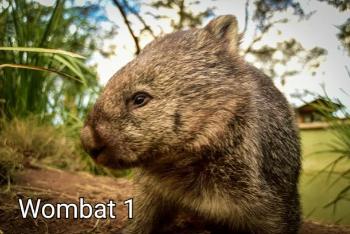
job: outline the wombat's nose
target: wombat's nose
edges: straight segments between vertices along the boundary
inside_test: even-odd
[[[104,147],[96,142],[96,140],[94,136],[94,132],[92,128],[91,127],[87,125],[81,131],[81,140],[84,150],[90,155],[94,158],[98,158],[96,157],[103,151]]]

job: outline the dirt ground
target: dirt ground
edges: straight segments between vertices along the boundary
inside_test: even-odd
[[[86,173],[75,173],[47,168],[27,168],[18,175],[11,186],[11,192],[0,192],[0,234],[4,233],[8,234],[47,233],[117,233],[127,221],[127,207],[121,202],[132,197],[133,193],[132,181],[123,178],[117,179],[106,177],[93,176]],[[39,198],[46,203],[56,204],[61,202],[68,203],[77,203],[80,197],[84,197],[85,201],[94,204],[113,200],[117,202],[116,213],[118,218],[114,219],[45,219],[39,216],[37,219],[29,218],[24,219],[21,215],[19,206],[18,199]],[[350,228],[342,226],[323,225],[315,222],[307,221],[302,226],[301,234],[328,234],[332,233],[341,234],[350,233]],[[181,217],[169,233],[211,233],[202,228],[201,225],[186,218]]]

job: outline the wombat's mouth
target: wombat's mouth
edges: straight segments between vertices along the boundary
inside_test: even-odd
[[[111,158],[107,153],[106,151],[101,150],[92,157],[96,164],[102,165],[106,167],[113,168],[118,168],[118,166],[114,165],[114,164],[110,158]]]
[[[101,153],[105,150],[105,147],[101,147],[99,148],[95,148],[91,150],[90,151],[89,153],[90,155],[94,160],[98,158]]]
[[[95,163],[111,169],[125,169],[134,167],[138,166],[139,163],[136,161],[129,160],[125,158],[121,157],[120,157],[114,152],[109,151],[108,148],[104,147],[94,152],[89,152],[92,157]]]
[[[108,156],[104,153],[102,152],[104,151],[99,151],[101,152],[96,153],[96,155],[92,156],[93,160],[98,164],[104,165],[106,164],[108,160]]]

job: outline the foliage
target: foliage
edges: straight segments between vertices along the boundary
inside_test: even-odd
[[[198,12],[194,12],[189,8],[199,4],[201,2],[197,1],[173,0],[158,0],[151,3],[150,2],[150,6],[154,7],[158,11],[158,15],[155,16],[155,18],[160,19],[170,19],[171,25],[174,30],[180,30],[186,28],[193,28],[202,24],[203,19],[213,15],[213,11],[214,7],[209,7],[202,11]],[[167,9],[172,9],[176,11],[177,15],[177,19],[171,18],[167,15],[161,14],[162,10],[166,10]]]
[[[331,5],[335,7],[340,11],[345,11],[350,9],[350,2],[347,0],[320,0],[318,1],[325,2],[326,2]]]
[[[299,73],[302,69],[306,68],[311,71],[313,75],[314,75],[322,60],[323,56],[327,54],[327,51],[324,49],[319,47],[315,47],[307,51],[299,42],[294,39],[290,39],[288,40],[276,43],[276,45],[264,45],[259,48],[255,49],[252,47],[245,51],[245,54],[253,55],[255,59],[254,62],[262,64],[261,69],[269,76],[273,78],[280,77],[282,85],[284,85],[287,77],[292,76]],[[294,62],[296,61],[304,66],[299,67],[289,64]],[[282,69],[279,71],[276,69],[278,68]]]
[[[83,116],[90,101],[94,99],[99,89],[95,73],[92,68],[88,68],[80,59],[66,54],[43,51],[43,49],[49,48],[62,49],[68,51],[74,48],[74,51],[89,57],[98,45],[99,37],[92,37],[91,35],[100,31],[97,24],[92,24],[87,16],[96,11],[95,5],[77,7],[68,5],[63,0],[58,0],[54,6],[44,6],[34,1],[10,1],[0,7],[0,31],[5,32],[0,35],[0,61],[1,65],[0,70],[0,115],[10,119],[17,117],[23,117],[34,114],[44,118],[62,122],[70,120],[72,116],[76,118]],[[101,32],[101,36],[106,35]]]
[[[323,150],[317,153],[327,153],[337,155],[331,162],[320,171],[320,173],[326,172],[330,175],[335,175],[338,177],[332,183],[331,187],[337,183],[342,179],[345,179],[349,181],[348,185],[343,188],[337,195],[335,198],[325,205],[325,207],[333,206],[335,211],[336,206],[339,201],[344,200],[350,201],[350,168],[346,168],[346,169],[339,173],[336,172],[336,167],[347,162],[348,165],[350,161],[350,113],[346,109],[342,103],[338,100],[333,101],[326,93],[325,95],[320,97],[327,102],[318,103],[316,106],[320,112],[326,119],[330,126],[330,132],[334,135],[334,139],[328,145],[329,150]],[[336,115],[332,112],[340,108],[338,107],[343,107],[339,110],[342,112]],[[340,114],[341,118],[338,117]],[[350,79],[350,72],[349,77]]]
[[[343,25],[338,26],[339,30],[339,33],[337,35],[339,39],[342,43],[344,47],[347,51],[349,56],[350,56],[350,18],[348,18],[347,21],[342,24]]]
[[[344,47],[348,52],[348,53],[350,57],[350,18],[348,18],[344,23],[338,26],[339,32],[337,35],[339,40],[340,40]],[[321,2],[325,2],[339,10],[341,12],[348,11],[349,13],[350,9],[350,1],[346,0],[320,0]]]
[[[293,38],[288,39],[283,41],[279,41],[276,45],[265,45],[261,46],[261,42],[277,24],[285,24],[289,22],[290,18],[278,13],[284,12],[290,9],[293,11],[293,15],[301,20],[306,20],[313,16],[313,12],[306,12],[298,1],[292,0],[286,0],[282,1],[278,0],[255,0],[254,3],[255,7],[253,12],[248,12],[248,3],[246,7],[246,20],[245,31],[248,24],[255,23],[255,30],[254,35],[247,47],[242,49],[242,53],[247,57],[252,56],[254,59],[253,63],[260,65],[259,68],[272,78],[279,78],[282,85],[284,85],[287,78],[295,75],[306,69],[310,70],[311,74],[315,75],[318,67],[327,53],[325,49],[319,47],[315,47],[308,50],[304,48],[300,42]],[[298,64],[304,64],[304,66],[298,67],[289,64],[297,61]],[[249,14],[252,14],[252,22],[249,22]]]
[[[140,37],[146,33],[148,33],[151,37],[156,38],[156,34],[153,29],[159,25],[150,25],[145,21],[145,16],[152,16],[154,21],[166,20],[170,22],[170,25],[173,30],[180,30],[188,28],[192,28],[202,24],[202,21],[206,18],[213,15],[213,11],[214,7],[209,7],[204,10],[197,12],[192,11],[190,7],[200,4],[200,1],[190,0],[154,0],[146,3],[138,1],[112,0],[118,9],[123,19],[134,42],[136,55],[140,53],[141,49],[140,42]],[[131,15],[136,17],[137,20],[142,24],[143,28],[137,33],[132,27],[132,25],[129,19]],[[162,14],[164,11],[168,12],[170,11],[175,12],[176,17],[170,17],[169,14]],[[142,5],[149,9],[145,12],[139,12]],[[163,34],[164,32],[162,28],[158,27],[161,30],[159,34]]]
[[[75,105],[68,106],[69,100],[76,96],[78,103],[77,107],[83,107],[79,103],[83,97],[83,92],[79,93],[80,90],[88,87],[90,82],[83,73],[87,74],[91,73],[91,78],[94,79],[93,73],[81,62],[76,58],[57,53],[57,50],[50,50],[38,48],[0,47],[0,50],[9,50],[17,54],[22,53],[34,52],[45,53],[49,51],[51,55],[51,66],[47,68],[39,65],[23,64],[1,64],[0,67],[1,84],[0,88],[1,92],[0,97],[1,102],[0,114],[10,119],[14,117],[24,117],[30,114],[40,114],[42,118],[51,116],[51,119],[58,116],[62,120],[66,120],[63,109],[60,116],[57,112],[59,108],[63,108],[74,110]],[[54,96],[61,97],[64,103]],[[24,68],[24,70],[14,70],[14,68],[20,69]],[[60,67],[65,68],[60,70]],[[57,79],[62,78],[62,80]],[[73,103],[74,99],[71,102]]]
[[[292,8],[294,10],[294,14],[299,16],[302,17],[307,17],[311,14],[306,14],[304,10],[302,8],[299,2],[294,0],[256,0],[254,2],[256,9],[252,18],[260,23],[258,25],[260,30],[265,30],[267,26],[268,28],[269,23],[273,18],[275,13],[280,11],[284,11],[288,9],[288,8]]]

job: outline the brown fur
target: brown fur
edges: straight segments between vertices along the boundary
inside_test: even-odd
[[[239,38],[236,19],[232,16],[221,16],[210,22],[205,28],[176,32],[157,39],[150,44],[132,61],[114,75],[105,88],[90,114],[82,131],[82,142],[86,150],[92,154],[97,162],[113,168],[139,167],[135,180],[138,186],[138,193],[135,199],[135,217],[124,231],[126,233],[160,233],[160,225],[170,221],[176,210],[187,209],[220,229],[222,233],[246,232],[251,233],[297,233],[300,225],[299,197],[297,187],[300,168],[300,149],[298,135],[292,112],[285,98],[274,86],[271,80],[255,68],[244,61],[238,54]],[[148,103],[141,107],[136,106],[133,99],[136,93],[141,91],[150,94]]]

